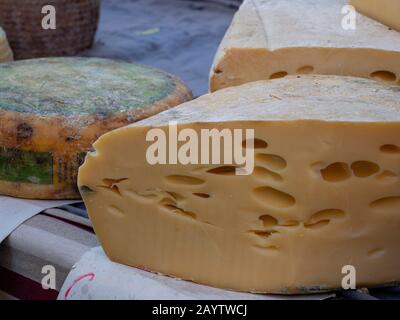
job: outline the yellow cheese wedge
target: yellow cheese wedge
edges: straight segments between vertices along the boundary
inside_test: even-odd
[[[398,282],[400,277],[400,88],[367,79],[347,77],[305,75],[251,83],[218,91],[136,123],[110,132],[100,137],[94,145],[95,152],[88,154],[79,171],[78,185],[87,207],[97,235],[108,256],[114,261],[217,287],[255,292],[302,293],[340,288],[348,264],[356,269],[356,286],[367,286]],[[145,140],[152,129],[161,129],[168,137],[170,121],[178,121],[178,133],[187,128],[200,135],[202,129],[254,129],[253,150],[249,140],[239,140],[239,150],[255,153],[255,166],[252,175],[236,175],[236,165],[218,164],[149,164],[145,155],[154,142]],[[178,142],[179,150],[187,142]]]
[[[399,31],[400,31],[400,0],[350,0],[349,3],[355,7],[358,11],[372,18],[377,20],[382,23]]]
[[[210,76],[210,91],[254,81],[282,77],[288,74],[305,74],[309,73],[335,75],[345,75],[379,79],[393,83],[400,80],[400,34],[373,20],[360,14],[356,15],[356,30],[348,29],[347,21],[352,17],[348,13],[342,14],[343,7],[347,4],[347,0],[246,0],[238,11],[217,52]]]
[[[13,60],[13,54],[10,48],[5,32],[0,28],[0,63]]]

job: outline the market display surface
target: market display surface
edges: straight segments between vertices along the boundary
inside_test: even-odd
[[[77,170],[84,158],[86,152],[92,148],[92,143],[103,133],[142,119],[191,99],[190,90],[175,77],[166,73],[149,67],[103,59],[91,58],[44,58],[0,64],[0,193],[24,198],[43,199],[71,199],[80,198],[76,185]]]
[[[278,78],[291,74],[317,74],[344,75],[371,78],[393,83],[400,80],[400,33],[370,18],[357,14],[355,30],[347,29],[341,25],[344,18],[342,7],[347,4],[347,0],[246,0],[237,13],[218,50],[211,73],[210,84],[211,91],[252,81]],[[396,12],[395,8],[388,7],[391,11]]]
[[[79,171],[78,184],[97,235],[107,255],[114,261],[217,287],[244,291],[278,293],[308,293],[341,288],[342,266],[353,265],[357,271],[357,285],[371,286],[397,282],[400,278],[399,241],[399,170],[400,88],[361,78],[330,76],[290,76],[283,79],[255,82],[207,95],[137,123],[105,134],[94,144],[95,152],[89,153]],[[252,175],[236,175],[237,165],[187,164],[149,164],[146,154],[152,144],[146,137],[150,130],[158,127],[170,135],[169,121],[178,121],[178,130],[191,129],[199,136],[202,129],[254,129],[255,167]],[[240,141],[239,146],[245,150],[249,141]],[[178,150],[186,143],[179,141]]]

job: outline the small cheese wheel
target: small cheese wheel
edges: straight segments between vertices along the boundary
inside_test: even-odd
[[[77,171],[84,158],[87,151],[91,150],[92,144],[99,136],[108,131],[140,120],[179,104],[192,98],[190,90],[175,77],[159,70],[140,65],[95,58],[50,58],[18,61],[0,64],[0,194],[25,198],[44,199],[70,199],[81,198],[76,185]]]
[[[0,63],[3,62],[5,62],[13,60],[13,54],[10,48],[5,32],[0,28]]]

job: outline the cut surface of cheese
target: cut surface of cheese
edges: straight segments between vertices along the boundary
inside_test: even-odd
[[[191,95],[190,90],[174,77],[159,70],[144,66],[104,59],[90,58],[49,58],[17,61],[0,64],[0,194],[25,198],[44,199],[69,199],[81,197],[76,185],[77,171],[84,158],[86,152],[90,150],[94,141],[105,132],[145,118],[190,99]]]
[[[400,33],[389,29],[382,24],[360,14],[356,14],[356,30],[346,30],[342,26],[342,20],[347,21],[342,11],[343,6],[347,4],[346,0],[245,0],[234,18],[232,23],[219,47],[210,75],[210,90],[214,91],[222,88],[239,85],[248,82],[283,77],[289,74],[320,74],[353,76],[377,79],[393,83],[400,81]]]
[[[78,184],[97,235],[106,253],[113,261],[217,287],[245,291],[279,293],[303,293],[341,288],[342,268],[347,265],[354,265],[358,287],[400,282],[400,88],[361,78],[306,75],[251,83],[218,91],[136,123],[110,132],[99,138],[94,144],[95,152],[89,153],[79,171]],[[252,175],[235,175],[236,163],[200,164],[149,164],[146,155],[153,142],[146,138],[152,129],[160,129],[169,137],[172,121],[177,121],[178,133],[190,128],[200,136],[203,129],[213,130],[254,129],[253,149],[240,139],[240,151],[255,152],[255,165]],[[179,140],[178,150],[187,142]]]
[[[13,54],[11,50],[9,45],[8,40],[4,31],[0,28],[0,63],[3,62],[5,62],[13,60]]]
[[[400,31],[400,0],[350,0],[349,3],[355,7],[359,12],[368,16],[390,27]]]

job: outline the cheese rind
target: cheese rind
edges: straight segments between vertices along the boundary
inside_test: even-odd
[[[397,0],[349,0],[349,3],[355,7],[359,12],[368,16],[390,27],[400,31],[400,2]]]
[[[213,286],[243,291],[281,293],[303,293],[328,290],[341,287],[343,265],[353,265],[356,269],[357,286],[371,286],[400,281],[400,232],[400,171],[400,87],[383,85],[367,79],[325,76],[288,77],[283,79],[255,82],[207,95],[129,126],[112,131],[99,138],[94,145],[95,152],[88,154],[79,171],[78,183],[97,235],[107,255],[114,261]],[[250,176],[234,175],[225,164],[149,165],[145,154],[152,143],[145,140],[150,129],[159,128],[168,134],[170,121],[178,121],[178,130],[190,128],[200,135],[201,129],[255,129],[255,169]]]
[[[50,58],[42,59],[25,60],[0,64],[0,194],[25,198],[44,199],[72,199],[81,197],[76,185],[78,167],[83,161],[86,152],[90,151],[93,143],[99,136],[108,131],[142,119],[191,99],[190,90],[174,77],[161,71],[149,67],[104,59],[90,58]]]
[[[9,45],[5,32],[0,28],[0,63],[3,62],[5,62],[13,60],[13,54]]]
[[[284,76],[288,74],[304,74],[308,73],[334,75],[344,75],[378,79],[393,83],[400,80],[400,34],[367,17],[357,14],[355,30],[344,30],[341,23],[344,18],[342,7],[346,4],[346,0],[313,0],[309,1],[295,0],[246,0],[236,14],[217,52],[210,74],[210,90],[212,91],[253,81],[270,79]]]

